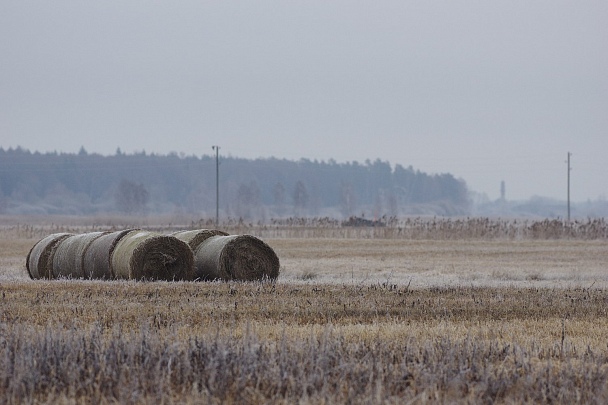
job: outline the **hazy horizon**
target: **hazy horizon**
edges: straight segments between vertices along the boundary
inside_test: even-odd
[[[145,1],[86,3],[64,0],[36,3],[9,0],[0,5],[0,147],[20,147],[32,151],[77,153],[82,146],[90,153],[113,155],[118,147],[125,153],[141,152],[162,154],[213,155],[212,145],[220,145],[220,154],[251,159],[268,157],[346,162],[378,159],[429,173],[449,173],[466,181],[469,189],[498,199],[501,181],[505,181],[507,200],[521,200],[536,196],[566,200],[567,153],[572,152],[571,195],[573,202],[607,196],[608,144],[608,3],[599,0],[573,3],[564,0],[529,2],[524,1],[350,2],[198,2],[162,3]]]

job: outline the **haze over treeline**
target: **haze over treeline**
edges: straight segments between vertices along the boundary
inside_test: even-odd
[[[190,156],[174,153],[166,155],[140,153],[126,154],[118,150],[111,156],[89,153],[83,148],[77,153],[39,153],[19,148],[0,149],[0,212],[8,214],[63,214],[82,215],[117,212],[130,214],[181,213],[205,217],[215,217],[216,199],[216,156]],[[220,215],[251,220],[295,216],[328,216],[345,218],[352,215],[374,217],[408,215],[464,215],[470,212],[469,192],[465,182],[449,174],[430,174],[377,159],[373,161],[340,163],[333,161],[289,160],[273,158],[253,160],[220,155]]]

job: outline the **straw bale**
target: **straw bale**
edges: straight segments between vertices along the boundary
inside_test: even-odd
[[[52,271],[54,278],[85,278],[84,267],[84,253],[93,241],[107,232],[91,232],[87,233],[69,236],[58,243],[53,259]]]
[[[134,229],[126,229],[104,234],[92,241],[86,250],[83,255],[83,263],[84,277],[91,279],[111,279],[115,278],[112,269],[111,257],[115,247],[122,237]]]
[[[199,229],[197,230],[190,230],[180,231],[170,234],[173,236],[187,243],[194,252],[197,249],[199,245],[207,239],[213,236],[226,236],[229,234],[221,230],[209,229]]]
[[[260,239],[250,235],[233,235],[229,236],[214,236],[207,239],[199,245],[195,252],[195,275],[198,280],[235,280],[248,281],[274,279],[278,278],[280,265],[279,260],[273,249]]]
[[[26,268],[29,274],[32,279],[38,279],[45,278],[49,279],[53,277],[52,270],[53,258],[55,250],[59,242],[73,235],[70,233],[55,233],[47,236],[36,243],[29,252],[26,259]]]
[[[111,263],[115,278],[142,280],[190,280],[194,279],[193,253],[188,244],[172,236],[162,235],[147,231],[135,230],[126,234],[117,244],[112,254]]]

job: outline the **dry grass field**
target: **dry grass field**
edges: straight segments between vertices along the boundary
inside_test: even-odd
[[[6,226],[0,232],[0,403],[244,403],[248,404],[391,403],[608,403],[608,241],[604,239],[453,238],[357,237],[323,233],[313,236],[264,238],[281,259],[281,274],[276,283],[229,283],[54,280],[29,280],[24,267],[26,253],[49,229]]]

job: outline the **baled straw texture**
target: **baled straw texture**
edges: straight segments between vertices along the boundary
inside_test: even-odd
[[[146,231],[136,230],[128,233],[118,242],[112,254],[111,262],[113,271],[116,278],[142,280],[190,280],[194,279],[193,253],[189,246],[184,242],[172,236],[162,235]]]
[[[212,236],[199,245],[195,252],[195,274],[198,280],[232,280],[249,281],[274,279],[278,277],[280,264],[278,258],[273,249],[260,239],[250,235],[233,235],[229,236]]]
[[[84,253],[92,242],[96,239],[105,234],[105,232],[92,232],[69,236],[58,243],[53,259],[52,273],[54,278],[85,278],[84,265]]]
[[[53,276],[52,272],[53,256],[58,243],[72,235],[69,233],[57,233],[46,236],[34,245],[28,254],[26,260],[26,266],[28,273],[32,279],[38,279],[45,278],[49,279]]]
[[[126,229],[105,234],[92,241],[84,253],[83,258],[84,276],[89,279],[114,279],[111,260],[112,254],[116,245],[125,235],[134,229]]]
[[[187,243],[194,252],[197,249],[199,245],[207,239],[213,236],[226,236],[229,234],[221,230],[207,229],[200,229],[198,230],[194,230],[180,231],[170,234],[173,236]]]

